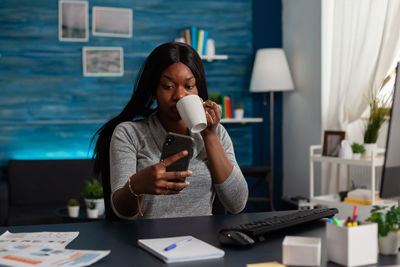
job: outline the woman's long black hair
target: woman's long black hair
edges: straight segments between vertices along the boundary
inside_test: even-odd
[[[208,99],[205,74],[203,65],[201,59],[196,51],[190,46],[183,43],[174,42],[163,44],[154,49],[147,59],[140,71],[136,80],[134,92],[131,98],[120,114],[103,125],[94,135],[91,141],[91,145],[97,136],[97,141],[94,150],[94,172],[96,176],[109,177],[109,153],[111,137],[116,126],[120,123],[126,121],[131,121],[139,117],[147,117],[153,112],[152,105],[156,98],[156,90],[161,74],[166,68],[175,63],[181,62],[190,68],[196,80],[196,85],[198,89],[199,96],[204,100]]]

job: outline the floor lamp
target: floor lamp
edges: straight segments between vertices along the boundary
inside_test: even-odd
[[[266,92],[270,92],[270,163],[272,182],[274,179],[274,91],[284,91],[293,90],[294,88],[286,57],[283,49],[279,48],[267,48],[265,49],[260,49],[257,51],[253,68],[250,86],[250,92],[255,93]],[[264,106],[266,106],[266,94],[264,94]]]

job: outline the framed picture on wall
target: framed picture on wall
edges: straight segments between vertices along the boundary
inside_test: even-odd
[[[345,136],[345,132],[343,131],[325,131],[324,134],[324,138],[322,155],[325,156],[338,157],[339,155],[340,145],[342,140],[344,140]]]
[[[83,47],[82,53],[83,55],[83,76],[123,76],[124,72],[123,51],[123,47]]]
[[[88,20],[88,1],[60,0],[59,3],[59,41],[67,41],[84,42],[88,41],[89,37]]]
[[[92,34],[98,36],[121,37],[129,38],[132,37],[132,9],[126,8],[117,8],[103,7],[95,6],[92,10]]]

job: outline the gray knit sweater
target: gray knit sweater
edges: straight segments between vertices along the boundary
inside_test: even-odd
[[[217,128],[217,133],[229,159],[234,167],[231,173],[223,184],[213,184],[203,140],[200,134],[191,134],[195,141],[194,153],[188,168],[193,172],[192,176],[185,178],[191,183],[180,194],[168,195],[155,195],[145,194],[142,209],[145,218],[155,218],[212,215],[212,202],[218,193],[219,198],[226,209],[232,213],[238,213],[244,209],[248,196],[248,189],[247,184],[237,164],[231,140],[227,132],[220,123]],[[110,178],[112,194],[124,186],[130,176],[148,166],[159,163],[163,142],[167,133],[154,113],[146,119],[133,122],[123,122],[116,127],[112,137],[110,149]],[[118,213],[112,204],[115,213],[121,218],[130,219]]]

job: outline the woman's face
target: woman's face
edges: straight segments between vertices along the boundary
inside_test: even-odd
[[[181,119],[177,110],[176,104],[179,100],[185,96],[194,94],[198,95],[198,90],[196,84],[196,80],[192,72],[189,67],[182,63],[178,62],[171,65],[166,69],[162,73],[156,91],[159,114],[162,118],[171,120],[176,121]]]

